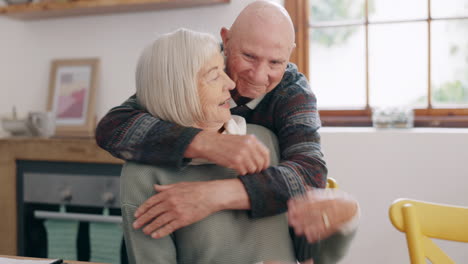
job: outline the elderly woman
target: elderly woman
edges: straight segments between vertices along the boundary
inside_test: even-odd
[[[121,201],[124,224],[124,231],[130,263],[217,263],[242,264],[269,261],[295,262],[294,252],[285,214],[257,219],[250,219],[245,211],[226,210],[215,213],[202,220],[173,232],[170,236],[154,239],[140,231],[132,228],[135,210],[146,200],[154,194],[153,184],[165,185],[183,181],[206,181],[236,178],[235,171],[212,164],[202,160],[194,160],[189,166],[179,169],[140,164],[129,162],[124,165],[121,181]],[[253,133],[271,149],[271,165],[278,163],[276,138],[267,129],[254,125],[246,126],[244,118],[231,116],[229,107],[230,91],[234,88],[234,84],[224,71],[224,59],[221,53],[219,43],[210,35],[182,29],[163,35],[145,49],[139,60],[136,75],[136,85],[138,102],[151,114],[161,119],[185,126],[191,126],[220,133],[235,134]]]

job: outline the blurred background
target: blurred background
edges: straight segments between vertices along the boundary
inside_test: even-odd
[[[409,263],[404,235],[393,228],[388,217],[388,208],[393,200],[402,197],[468,206],[468,167],[466,163],[468,155],[468,0],[276,0],[286,6],[296,24],[297,48],[294,60],[308,77],[312,89],[316,94],[324,127],[320,129],[322,144],[330,175],[336,179],[342,189],[357,197],[361,204],[362,216],[360,229],[349,254],[341,263]],[[121,103],[135,92],[134,77],[136,63],[141,50],[157,36],[182,27],[212,33],[220,40],[219,33],[222,26],[229,27],[241,10],[254,0],[212,1],[217,3],[212,5],[131,12],[124,8],[102,14],[84,14],[36,19],[26,11],[14,13],[14,6],[0,0],[0,87],[0,116],[9,117],[14,106],[21,118],[31,111],[45,111],[49,89],[51,63],[53,59],[99,58],[100,64],[96,98],[96,116],[99,121],[110,108]],[[388,109],[401,106],[414,112],[414,120],[409,129],[377,129],[372,127],[372,110],[379,108]],[[442,247],[459,263],[465,263],[468,256],[466,246],[453,243],[441,243]]]

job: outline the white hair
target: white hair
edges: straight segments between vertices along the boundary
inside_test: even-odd
[[[168,121],[184,126],[192,126],[196,123],[202,121],[204,118],[198,93],[198,81],[197,74],[206,61],[216,54],[216,52],[220,53],[220,44],[212,35],[205,33],[197,32],[182,28],[171,33],[165,34],[156,39],[152,44],[145,48],[138,61],[136,73],[136,91],[138,103],[142,106],[152,115],[163,120]]]

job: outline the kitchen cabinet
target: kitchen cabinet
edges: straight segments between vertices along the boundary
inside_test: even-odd
[[[53,139],[39,138],[21,138],[4,138],[0,139],[0,210],[1,214],[0,237],[0,254],[9,255],[17,255],[17,248],[18,240],[17,233],[18,227],[17,204],[17,161],[21,160],[34,161],[69,162],[88,164],[123,164],[123,161],[113,157],[107,152],[99,148],[95,142],[94,138],[69,139],[51,138]]]

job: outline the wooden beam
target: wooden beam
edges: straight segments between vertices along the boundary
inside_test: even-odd
[[[294,63],[298,66],[299,71],[303,73],[307,78],[309,75],[309,0],[285,0],[284,5],[286,9],[289,13],[293,22],[295,30],[296,43],[296,47],[291,56],[290,61]]]
[[[182,8],[207,5],[229,3],[231,0],[101,0],[97,1],[85,0],[76,0],[74,1],[65,1],[61,2],[51,1],[46,1],[34,3],[13,5],[0,7],[0,15],[5,15],[14,19],[27,20],[31,20],[62,17],[119,13],[129,12],[150,11],[165,9]]]

